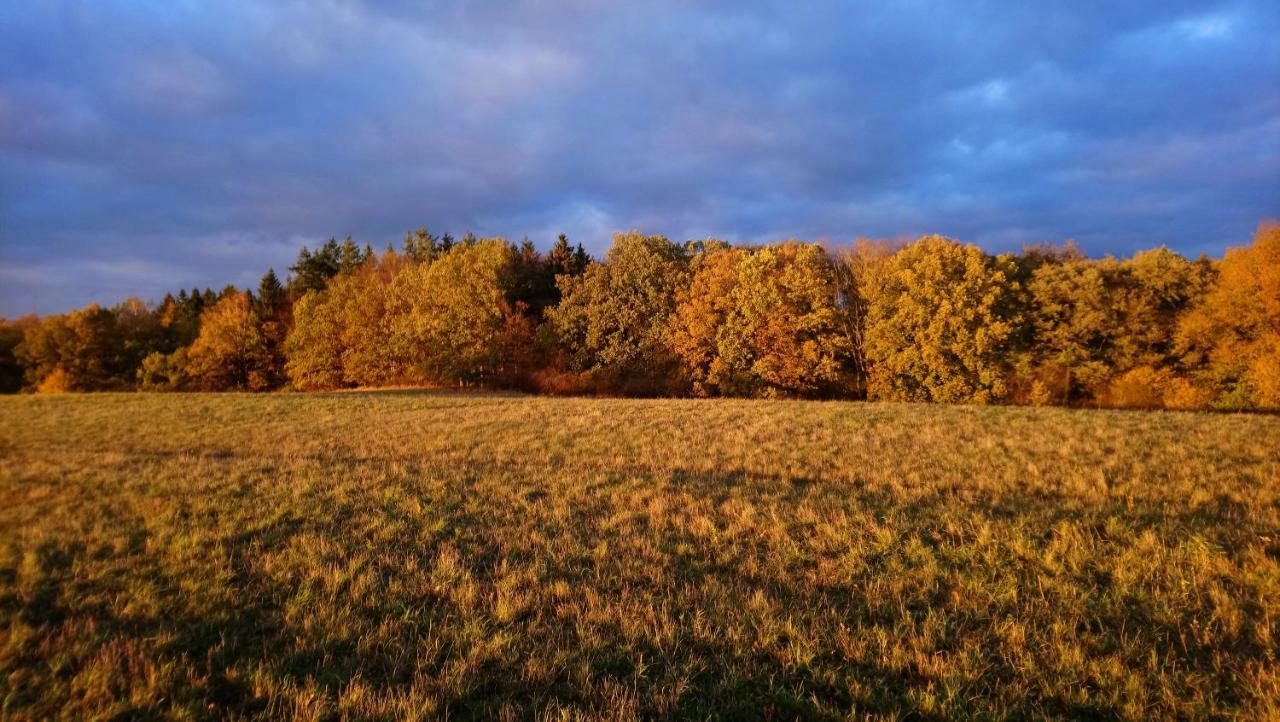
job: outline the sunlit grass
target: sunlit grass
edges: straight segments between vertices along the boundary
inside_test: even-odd
[[[1277,717],[1280,686],[1276,653],[1280,595],[1280,417],[803,402],[567,399],[405,392],[319,395],[103,395],[0,398],[0,717],[216,717],[383,718],[884,717]]]

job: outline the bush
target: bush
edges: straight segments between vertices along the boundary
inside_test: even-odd
[[[67,393],[73,390],[71,375],[63,368],[59,366],[50,371],[39,383],[36,387],[36,392],[42,394],[54,394]]]
[[[1116,408],[1150,409],[1163,408],[1163,389],[1168,380],[1168,372],[1147,366],[1139,366],[1112,380],[1101,400],[1103,405]]]
[[[1162,400],[1164,408],[1182,410],[1202,409],[1208,406],[1211,400],[1211,394],[1185,377],[1178,376],[1168,380],[1162,391]]]
[[[185,347],[170,354],[154,352],[144,358],[138,372],[139,389],[155,391],[173,391],[185,389],[189,379],[186,368],[188,362]]]
[[[1159,369],[1149,366],[1139,366],[1113,379],[1098,400],[1102,405],[1116,408],[1189,410],[1209,407],[1213,393],[1185,376],[1181,376],[1168,369]]]

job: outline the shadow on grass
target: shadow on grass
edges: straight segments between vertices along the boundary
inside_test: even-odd
[[[331,700],[356,678],[378,694],[409,693],[416,670],[381,656],[359,655],[353,643],[333,639],[322,648],[299,647],[284,608],[297,590],[283,587],[257,570],[257,555],[287,547],[297,535],[313,530],[348,545],[360,539],[351,514],[332,508],[324,518],[306,519],[289,513],[227,536],[221,543],[231,552],[228,604],[210,613],[196,613],[185,600],[171,594],[154,615],[118,616],[105,603],[68,605],[69,600],[99,598],[111,592],[77,577],[76,565],[88,552],[81,543],[47,543],[35,550],[39,577],[27,594],[0,597],[0,608],[53,638],[72,617],[92,619],[97,641],[165,638],[162,654],[195,668],[200,685],[166,690],[171,703],[197,717],[256,716],[276,712],[243,672],[258,666],[275,681],[312,682]],[[681,644],[689,656],[725,665],[696,673],[676,702],[681,717],[735,719],[822,719],[829,708],[926,720],[913,695],[948,683],[962,687],[971,700],[991,702],[1021,674],[993,657],[982,677],[942,680],[913,667],[850,661],[839,657],[830,645],[820,650],[816,665],[785,664],[771,651],[787,643],[786,638],[762,639],[758,649],[690,634]],[[1191,531],[1247,527],[1248,510],[1229,498],[1178,514],[1159,509],[1130,510],[1119,501],[1082,510],[1070,507],[1066,496],[1042,491],[996,495],[936,493],[906,502],[885,491],[803,477],[610,466],[573,466],[605,483],[624,483],[643,475],[714,500],[733,488],[749,500],[789,504],[836,495],[855,496],[862,509],[889,510],[918,521],[923,544],[941,546],[928,532],[943,525],[943,511],[961,506],[969,513],[1008,521],[1031,515],[1047,533],[1064,520],[1100,533],[1113,515],[1136,529],[1168,529],[1171,521]],[[552,704],[591,705],[592,691],[564,669],[540,684],[521,681],[524,658],[553,648],[562,629],[539,630],[523,641],[521,654],[482,666],[471,684],[444,701],[453,719],[489,719],[510,703],[531,714]],[[782,609],[832,608],[846,611],[851,627],[886,627],[901,619],[902,611],[877,608],[850,586],[801,591],[700,556],[672,556],[673,572],[681,585],[700,585],[713,578],[733,590],[766,587]],[[643,697],[656,694],[687,671],[678,661],[664,662],[659,650],[627,638],[620,626],[598,628],[608,642],[589,655],[592,681],[612,680]],[[1213,666],[1213,649],[1174,648],[1180,630],[1133,605],[1124,619],[1099,618],[1097,631],[1126,622],[1147,628],[1155,652],[1214,679],[1223,672]],[[1013,716],[1100,719],[1118,717],[1122,710],[1081,704],[1048,694],[999,702]],[[184,571],[172,569],[139,538],[131,538],[125,553],[133,564],[128,572],[169,590],[181,589]],[[517,476],[537,471],[516,462],[469,461],[466,477]],[[394,476],[403,481],[418,472],[408,463],[317,454],[315,460],[330,467],[397,463],[403,466]],[[492,570],[503,552],[494,541],[470,541],[480,570]],[[450,648],[421,666],[422,673],[441,675],[460,652]],[[554,570],[564,578],[591,585],[589,561]],[[905,612],[921,618],[946,599],[920,600]],[[1246,645],[1230,651],[1237,656],[1263,660],[1268,650]],[[522,496],[530,504],[548,503],[547,492],[535,490]],[[156,711],[141,707],[123,712],[124,717],[141,717]],[[641,592],[660,598],[662,579]],[[635,681],[642,654],[650,674]],[[403,649],[416,650],[419,638],[399,640]],[[1103,590],[1108,580],[1099,578],[1084,583]],[[75,663],[56,674],[74,675]],[[16,579],[4,578],[4,587],[13,590]],[[543,528],[552,536],[572,530]],[[20,661],[39,665],[39,655]],[[428,614],[448,614],[448,609],[431,609]],[[25,700],[20,689],[10,702]],[[873,565],[866,574],[884,573]]]

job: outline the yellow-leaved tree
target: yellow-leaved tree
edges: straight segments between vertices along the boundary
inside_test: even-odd
[[[816,244],[793,241],[756,249],[738,264],[738,281],[732,294],[732,309],[721,337],[721,356],[726,366],[748,377],[755,395],[812,395],[837,393],[851,360],[852,346],[843,317],[844,309],[838,307],[836,277],[826,251]]]
[[[837,290],[837,304],[841,309],[845,335],[848,339],[850,354],[850,373],[846,375],[847,395],[867,399],[870,370],[870,365],[865,352],[865,340],[869,306],[869,290],[881,268],[896,252],[897,246],[892,241],[857,238],[850,247],[838,250],[833,268]]]
[[[678,290],[675,308],[671,316],[666,338],[670,350],[679,359],[695,393],[701,396],[747,394],[750,384],[742,365],[731,365],[726,359],[743,356],[743,352],[733,347],[737,340],[726,337],[727,320],[734,310],[734,294],[738,284],[739,265],[748,254],[745,250],[718,243],[708,245],[690,260],[690,282]]]
[[[1108,350],[1114,376],[1109,385],[1098,393],[1097,400],[1107,406],[1141,408],[1188,408],[1202,405],[1204,401],[1186,378],[1175,371],[1178,358],[1174,344],[1178,319],[1202,293],[1210,275],[1208,262],[1193,262],[1166,248],[1161,247],[1138,253],[1118,264],[1119,290],[1112,302],[1121,313]]]
[[[920,238],[877,266],[865,290],[867,306],[864,349],[869,369],[869,393],[873,398],[961,403],[988,403],[1005,397],[1010,345],[1020,325],[1016,270],[1010,258],[989,256],[980,249],[937,235]]]
[[[339,388],[346,384],[342,366],[341,323],[326,289],[309,291],[296,301],[293,308],[293,326],[286,339],[284,347],[286,359],[285,369],[292,385],[299,390],[321,390]]]
[[[616,384],[615,388],[629,387],[640,394],[666,390],[660,387],[671,379],[672,357],[665,340],[669,316],[674,311],[677,291],[685,285],[688,269],[688,258],[685,249],[660,236],[647,236],[634,231],[616,235],[604,261],[591,263],[581,276],[562,276],[559,281],[563,299],[546,313],[575,369]]]
[[[368,257],[360,266],[332,277],[323,290],[307,292],[294,308],[294,325],[285,344],[287,360],[286,369],[294,386],[301,389],[320,389],[347,386],[377,386],[407,380],[408,372],[404,350],[393,344],[393,328],[396,311],[391,285],[406,263],[405,258],[389,250],[380,258]]]
[[[1023,260],[1035,263],[1027,281],[1030,346],[1021,375],[1029,387],[1026,400],[1036,403],[1075,403],[1091,401],[1110,406],[1155,408],[1196,406],[1197,398],[1186,379],[1174,372],[1176,357],[1173,340],[1177,317],[1202,292],[1209,267],[1202,262],[1192,262],[1165,248],[1141,252],[1128,259],[1087,259],[1071,246],[1062,253],[1028,253]]]
[[[398,275],[393,284],[396,308],[391,321],[393,346],[405,354],[405,363],[427,380],[448,383],[484,383],[500,376],[504,372],[502,350],[509,346],[503,337],[513,310],[509,298],[514,285],[515,250],[504,239],[494,238],[455,245],[429,263],[410,266]]]
[[[1093,260],[1078,255],[1045,262],[1034,269],[1027,284],[1030,301],[1028,319],[1032,336],[1032,367],[1025,372],[1031,385],[1029,393],[1033,402],[1064,404],[1091,399],[1104,391],[1114,372],[1114,339],[1124,326],[1123,306],[1119,301],[1121,287],[1120,264],[1113,259]]]

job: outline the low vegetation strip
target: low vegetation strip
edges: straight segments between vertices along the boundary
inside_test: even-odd
[[[742,719],[1084,717],[1148,718],[1280,717],[1280,670],[1276,658],[1280,587],[1280,417],[1249,415],[795,401],[577,399],[409,391],[376,393],[244,395],[130,394],[0,397],[0,716],[12,719],[85,718],[618,719],[666,717]]]

